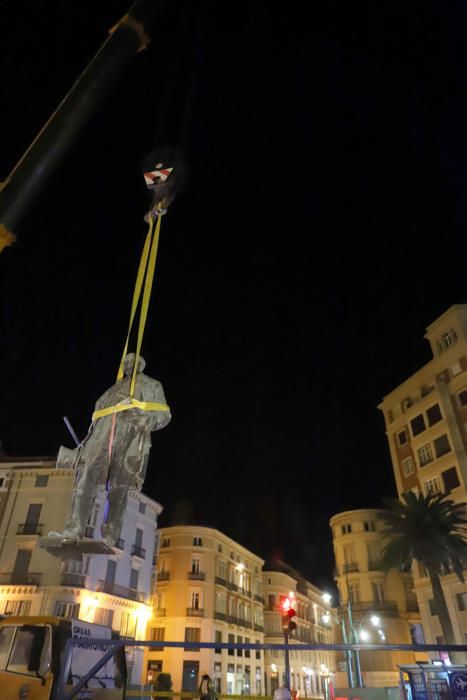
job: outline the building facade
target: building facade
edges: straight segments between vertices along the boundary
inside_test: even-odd
[[[429,341],[433,357],[428,363],[387,395],[379,406],[384,416],[387,436],[398,494],[411,490],[425,493],[448,493],[455,502],[467,502],[467,305],[454,305],[428,327],[425,338]],[[467,643],[467,583],[461,583],[453,573],[441,578],[457,644]],[[433,597],[429,580],[419,565],[414,564],[415,589],[427,643],[443,643],[442,632],[433,602]]]
[[[281,562],[276,562],[263,567],[263,580],[265,604],[265,643],[280,644],[284,642],[280,604],[283,597],[291,597],[297,614],[294,618],[297,628],[290,634],[289,642],[297,648],[289,652],[291,689],[296,691],[301,698],[327,697],[327,685],[330,680],[335,681],[336,666],[335,661],[335,653],[330,651],[312,651],[300,649],[302,643],[320,643],[331,644],[333,640],[333,629],[323,621],[328,608],[323,601],[323,592],[301,577],[299,573]],[[273,695],[277,687],[285,685],[285,667],[284,652],[279,650],[267,650],[265,654],[265,686],[268,695]]]
[[[148,638],[154,641],[264,643],[264,632],[262,572],[263,560],[217,530],[212,528],[193,526],[176,526],[160,529],[160,547],[157,565],[157,585],[154,598],[154,613]],[[174,689],[196,692],[202,673],[208,673],[213,679],[217,694],[264,694],[264,651],[190,648],[162,648],[148,652],[146,665],[149,683],[159,672],[170,673]]]
[[[334,515],[330,520],[335,558],[335,579],[339,594],[340,606],[338,613],[339,619],[344,618],[349,638],[348,602],[350,598],[354,634],[359,640],[371,643],[382,643],[409,644],[423,641],[418,604],[413,590],[414,584],[411,574],[392,570],[385,574],[381,566],[381,553],[383,545],[382,531],[385,525],[379,517],[382,511],[374,509],[348,511]],[[408,664],[427,659],[410,652],[360,652],[360,660],[365,686],[372,687],[397,686],[399,681],[398,664]],[[345,687],[347,683],[345,673],[341,672],[337,687]]]
[[[109,626],[125,637],[145,640],[147,623],[152,614],[153,563],[156,537],[157,518],[162,509],[160,505],[141,493],[130,493],[120,540],[116,543],[116,555],[83,555],[82,561],[70,560],[62,562],[37,545],[39,538],[52,530],[62,530],[71,504],[75,475],[70,469],[56,469],[54,460],[15,459],[3,458],[0,462],[0,483],[4,493],[3,516],[0,521],[0,614],[31,615],[62,615]],[[99,537],[99,530],[103,517],[105,497],[102,489],[98,494],[86,533],[88,537]],[[143,652],[137,651],[128,657],[132,682],[140,683],[143,660]]]

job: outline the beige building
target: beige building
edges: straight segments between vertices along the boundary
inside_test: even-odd
[[[263,560],[217,530],[199,526],[175,526],[161,529],[154,614],[148,639],[159,641],[260,643],[264,641],[263,596],[261,567]],[[247,650],[162,648],[150,652],[147,659],[148,681],[152,680],[159,672],[170,673],[174,690],[197,691],[202,673],[208,673],[213,678],[217,693],[242,694],[264,694],[264,651]]]
[[[385,575],[380,562],[383,543],[382,531],[384,524],[378,517],[381,511],[373,509],[348,511],[334,515],[329,522],[332,530],[335,561],[335,578],[340,598],[339,618],[344,617],[350,642],[347,605],[350,599],[355,635],[370,643],[381,643],[410,644],[416,641],[421,642],[420,615],[413,589],[413,580],[410,573],[402,573],[392,570]],[[382,651],[373,653],[360,652],[360,660],[365,686],[372,687],[397,686],[399,681],[397,664],[413,663],[417,660],[427,660],[423,655],[419,657],[410,652],[390,652]],[[338,687],[345,687],[348,682],[343,672],[338,679]]]
[[[429,326],[425,337],[430,344],[433,357],[429,362],[385,397],[379,407],[383,413],[398,494],[411,490],[426,493],[449,493],[451,498],[458,502],[467,500],[467,305],[454,305]],[[457,642],[464,645],[467,641],[467,583],[462,584],[453,573],[441,578]],[[442,642],[442,631],[433,604],[433,598],[429,581],[419,566],[414,565],[415,590],[422,619],[426,642]]]
[[[296,690],[301,698],[323,697],[329,680],[335,681],[336,666],[335,661],[335,653],[331,651],[312,651],[300,649],[300,645],[306,643],[333,643],[333,630],[322,620],[329,608],[323,602],[323,592],[301,577],[299,573],[281,562],[277,562],[264,566],[263,579],[265,603],[265,643],[278,644],[284,643],[280,605],[283,597],[291,597],[297,614],[293,619],[298,628],[290,635],[290,643],[297,647],[290,652],[290,669],[291,689]],[[265,651],[266,691],[268,695],[273,695],[275,689],[285,684],[285,669],[284,652],[279,650]]]
[[[123,636],[138,639],[145,639],[147,623],[152,614],[153,560],[156,538],[157,518],[162,509],[158,503],[140,493],[130,494],[120,539],[116,546],[117,554],[110,556],[83,556],[83,561],[69,560],[62,562],[37,545],[39,538],[52,530],[62,530],[70,507],[75,477],[74,471],[67,469],[56,469],[54,459],[11,459],[4,456],[0,461],[0,482],[4,500],[3,515],[0,521],[0,614],[31,615],[59,615],[76,618],[112,627]],[[104,494],[102,490],[98,494],[86,533],[88,537],[98,536],[104,509]],[[140,651],[129,655],[132,682],[140,683],[144,655]]]

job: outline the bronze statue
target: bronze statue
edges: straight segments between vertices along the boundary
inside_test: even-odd
[[[144,481],[151,444],[151,432],[163,429],[172,418],[160,382],[144,374],[145,360],[139,356],[135,377],[133,393],[130,388],[136,356],[132,353],[126,356],[123,365],[123,378],[119,380],[102,395],[96,403],[92,424],[85,440],[74,450],[61,447],[57,462],[57,468],[73,466],[78,470],[71,510],[63,531],[50,533],[43,546],[50,547],[50,542],[56,538],[62,541],[75,541],[83,538],[99,484],[105,484],[107,491],[106,508],[101,533],[103,542],[111,548],[120,536],[129,490],[140,490]],[[106,415],[95,416],[99,411]],[[121,410],[127,405],[132,407]],[[149,403],[143,408],[139,406]]]

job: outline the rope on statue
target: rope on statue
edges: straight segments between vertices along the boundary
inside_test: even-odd
[[[156,225],[154,230],[154,219],[151,215],[149,222],[149,228],[144,245],[138,270],[131,309],[129,326],[125,344],[117,376],[117,381],[122,380],[124,376],[123,367],[128,348],[129,340],[140,298],[143,289],[139,322],[136,351],[130,386],[129,397],[113,406],[95,411],[92,416],[93,422],[105,416],[111,415],[134,408],[138,408],[144,411],[170,411],[169,407],[165,404],[154,402],[140,401],[134,397],[138,364],[146,322],[153,281],[161,226],[162,213],[160,210],[156,220]]]

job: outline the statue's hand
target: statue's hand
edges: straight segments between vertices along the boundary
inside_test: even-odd
[[[136,490],[141,491],[144,481],[141,477],[142,476],[137,475],[135,478]]]

